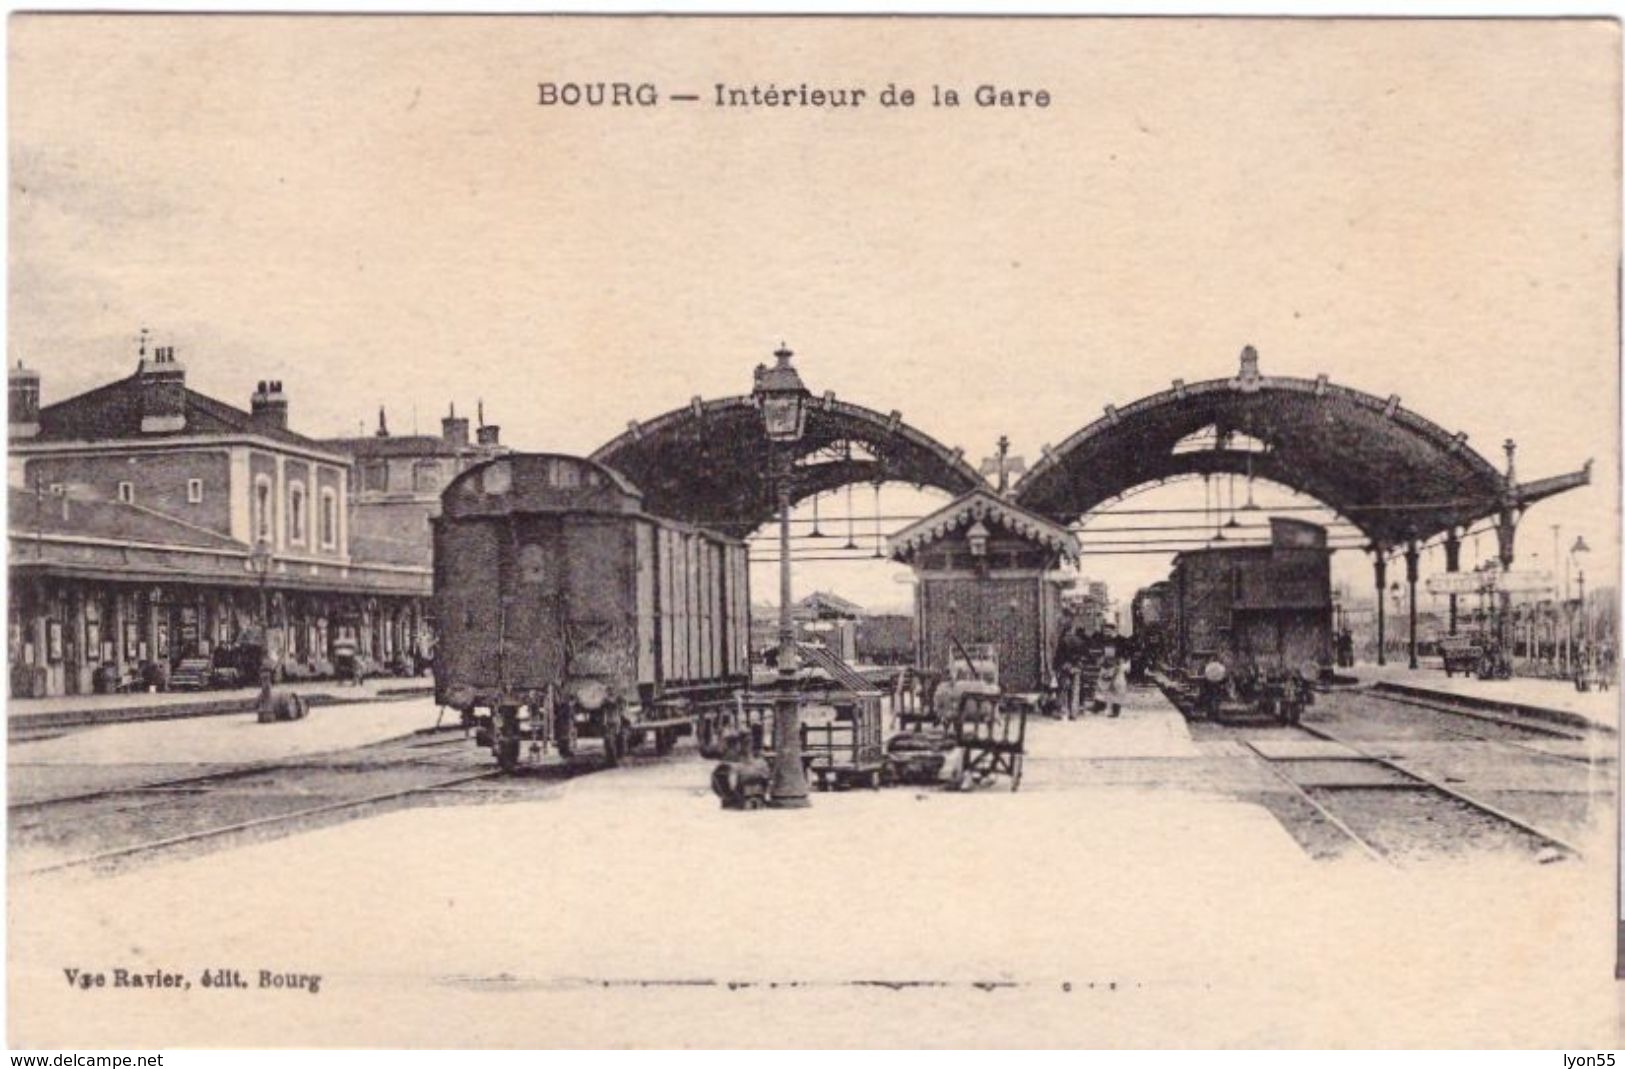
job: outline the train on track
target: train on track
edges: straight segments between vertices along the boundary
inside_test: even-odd
[[[1136,643],[1152,657],[1170,694],[1186,715],[1222,719],[1264,717],[1295,724],[1305,706],[1312,703],[1316,684],[1331,669],[1333,653],[1333,612],[1330,577],[1330,553],[1324,527],[1294,519],[1272,518],[1270,544],[1219,546],[1177,554],[1169,579],[1139,591],[1132,606]]]
[[[504,769],[514,767],[527,749],[536,758],[550,746],[568,758],[583,738],[597,738],[611,765],[648,739],[663,754],[683,735],[696,734],[708,746],[733,711],[734,694],[750,685],[748,560],[746,544],[724,535],[648,514],[640,491],[618,472],[587,459],[564,455],[515,453],[472,466],[446,486],[433,525],[436,701],[459,711]]]

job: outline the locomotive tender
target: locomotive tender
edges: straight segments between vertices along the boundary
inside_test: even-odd
[[[1164,670],[1189,709],[1219,718],[1232,712],[1260,712],[1291,722],[1312,699],[1312,685],[1332,664],[1332,611],[1329,550],[1324,527],[1295,519],[1271,518],[1271,544],[1215,547],[1177,554],[1169,581],[1141,590],[1134,602],[1136,640],[1161,651]]]
[[[587,459],[556,454],[509,454],[472,467],[448,484],[433,525],[435,606],[438,629],[435,669],[436,701],[459,710],[504,769],[515,766],[526,744],[537,757],[548,744],[570,757],[582,737],[598,737],[612,765],[650,734],[662,754],[682,735],[696,732],[708,744],[732,709],[732,695],[750,683],[748,553],[745,543],[717,533],[648,515],[640,491],[618,472]]]

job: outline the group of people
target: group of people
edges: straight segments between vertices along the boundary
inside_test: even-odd
[[[1088,634],[1082,626],[1069,622],[1063,626],[1053,661],[1061,714],[1070,721],[1083,712],[1086,702],[1090,713],[1103,713],[1112,718],[1120,716],[1123,700],[1127,693],[1133,658],[1133,643],[1129,638],[1118,635],[1115,626],[1108,623],[1098,632]]]

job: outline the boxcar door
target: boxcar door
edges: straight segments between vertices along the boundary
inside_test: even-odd
[[[499,520],[461,520],[439,524],[435,536],[435,591],[437,626],[435,668],[439,688],[458,684],[480,688],[498,685],[498,635],[501,624],[500,582],[506,523]]]
[[[604,679],[613,693],[635,700],[637,664],[637,623],[635,607],[635,539],[631,523],[623,518],[573,514],[565,520],[564,539],[568,554],[564,583],[565,624],[567,644],[567,670],[571,676],[591,676]]]
[[[505,587],[507,623],[501,643],[503,670],[510,687],[536,690],[560,681],[564,665],[564,645],[561,626],[563,580],[566,569],[561,522],[556,516],[529,515],[514,518],[514,538],[504,549],[509,562]]]
[[[636,522],[635,527],[636,549],[637,676],[639,683],[657,683],[659,679],[656,664],[657,644],[656,565],[654,541],[655,529],[648,522]]]

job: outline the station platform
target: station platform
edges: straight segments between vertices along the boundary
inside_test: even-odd
[[[1549,719],[1593,726],[1609,731],[1617,731],[1620,723],[1621,690],[1579,692],[1570,681],[1519,677],[1505,680],[1486,680],[1460,675],[1447,677],[1441,667],[1430,666],[1424,661],[1423,667],[1413,670],[1401,665],[1360,664],[1342,671],[1358,679],[1361,686],[1387,686],[1402,693],[1409,690],[1475,704],[1487,709],[1499,707],[1537,717],[1542,713],[1552,714]]]
[[[78,727],[83,725],[221,715],[255,709],[260,687],[252,686],[212,691],[71,695],[42,698],[11,698],[5,702],[8,730],[12,733],[45,731],[55,727]],[[276,690],[299,693],[313,705],[358,703],[432,694],[432,681],[425,679],[379,677],[354,686],[331,680],[279,683]]]
[[[1156,691],[1135,691],[1122,717],[1037,722],[1031,735],[1034,787],[954,793],[915,789],[816,793],[808,810],[723,812],[707,786],[712,764],[688,753],[515,791],[503,805],[476,790],[417,808],[95,880],[12,879],[12,910],[31,919],[9,941],[11,1038],[29,1045],[205,1046],[227,1034],[241,1046],[452,1045],[820,1046],[824,1045],[1150,1047],[1413,1045],[1521,1047],[1612,1040],[1615,1007],[1586,979],[1613,965],[1587,916],[1607,916],[1613,886],[1575,865],[1401,874],[1363,859],[1312,862],[1264,808],[1208,791],[1105,783],[1067,753],[1125,767],[1160,754],[1173,765],[1201,748],[1176,732]],[[85,1014],[83,994],[61,984],[62,962],[100,961],[109,946],[141,947],[142,961],[182,970],[211,965],[320,974],[321,993],[225,999],[201,989],[166,994],[163,1014]],[[1532,901],[1563,905],[1522,924]]]

